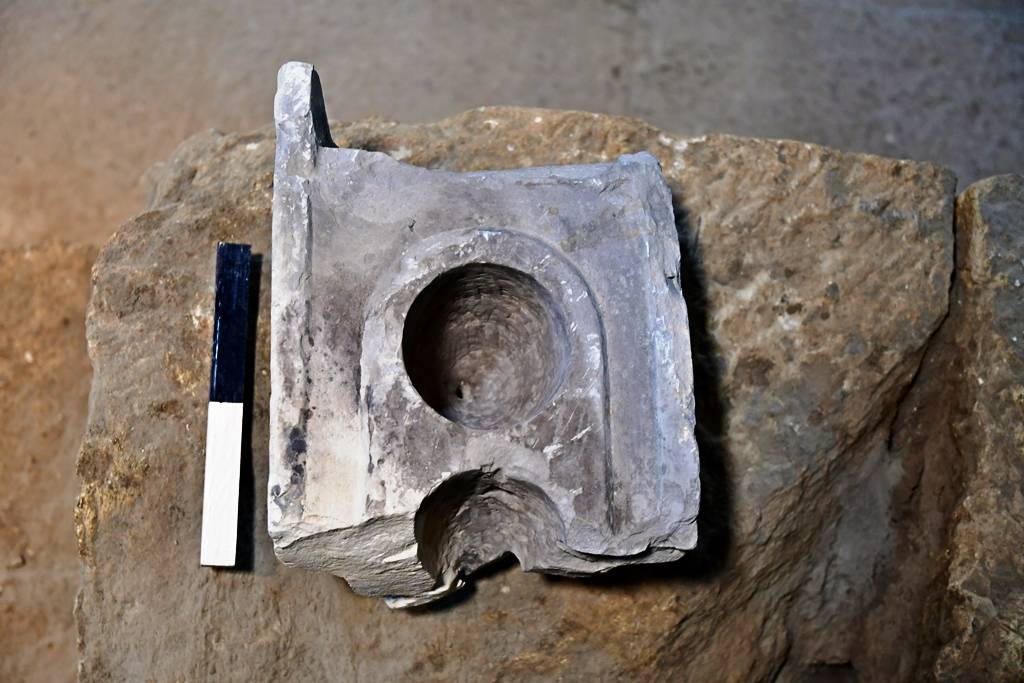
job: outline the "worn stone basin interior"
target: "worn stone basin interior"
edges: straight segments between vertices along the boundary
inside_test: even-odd
[[[383,154],[334,147],[316,73],[309,65],[294,63],[281,68],[275,110],[278,136],[274,191],[272,323],[272,372],[269,525],[279,559],[289,564],[336,573],[363,594],[387,597],[392,605],[420,604],[458,588],[475,569],[509,552],[528,570],[577,575],[606,571],[617,565],[675,560],[695,545],[699,491],[689,334],[679,275],[680,255],[669,194],[656,160],[648,154],[627,155],[611,163],[468,173],[434,171],[405,165]]]
[[[425,402],[443,416],[470,429],[487,429],[528,421],[552,398],[565,379],[570,354],[565,316],[552,296],[535,278],[521,271],[489,263],[472,263],[442,273],[417,295],[405,318],[401,351],[411,383]]]

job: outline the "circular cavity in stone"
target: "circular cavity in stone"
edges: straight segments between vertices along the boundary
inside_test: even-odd
[[[405,367],[411,382],[424,401],[445,418],[469,428],[488,429],[523,422],[533,417],[553,396],[565,376],[570,350],[563,313],[549,292],[533,276],[509,267],[486,263],[472,263],[443,272],[417,295],[407,314],[403,331],[402,350]]]

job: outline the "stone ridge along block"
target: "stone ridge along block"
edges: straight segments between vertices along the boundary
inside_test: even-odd
[[[690,338],[679,276],[680,252],[670,197],[657,160],[646,152],[622,156],[612,163],[459,173],[411,167],[381,153],[339,148],[331,141],[318,76],[310,65],[289,62],[279,72],[275,110],[277,145],[274,181],[271,328],[271,410],[268,524],[277,555],[284,563],[337,574],[362,594],[387,597],[393,607],[425,603],[458,588],[474,569],[512,552],[526,570],[582,576],[626,564],[674,561],[696,545],[699,487]]]

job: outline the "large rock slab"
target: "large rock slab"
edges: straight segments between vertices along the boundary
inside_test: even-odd
[[[586,679],[690,677],[695,680],[753,680],[852,671],[866,678],[891,677],[891,663],[873,661],[843,629],[872,601],[871,569],[893,554],[889,496],[902,464],[890,446],[891,426],[934,332],[946,315],[953,260],[953,176],[935,165],[846,154],[809,144],[718,136],[682,140],[633,120],[581,113],[497,108],[477,110],[434,124],[413,127],[369,120],[333,128],[339,146],[382,151],[413,165],[458,171],[613,160],[621,154],[647,151],[659,159],[672,192],[683,254],[681,273],[691,321],[702,488],[698,546],[686,560],[660,569],[634,569],[599,580],[555,580],[508,570],[485,577],[469,599],[430,611],[391,613],[383,604],[355,596],[335,577],[282,567],[274,558],[262,504],[250,505],[247,529],[254,540],[248,571],[220,572],[198,567],[203,441],[214,247],[218,240],[252,242],[255,252],[269,253],[273,142],[269,134],[199,136],[185,143],[163,168],[149,210],[124,226],[99,256],[88,328],[95,374],[90,422],[78,467],[84,482],[77,524],[87,568],[78,606],[83,679],[268,678]],[[268,435],[267,262],[265,258],[257,348],[251,456],[243,483],[262,502]],[[917,648],[915,631],[895,632],[880,618],[879,638]]]

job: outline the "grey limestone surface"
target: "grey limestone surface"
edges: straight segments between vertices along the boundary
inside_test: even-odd
[[[288,564],[336,573],[360,593],[389,597],[391,605],[417,605],[461,587],[464,576],[509,552],[528,570],[570,575],[599,573],[620,565],[677,560],[696,544],[699,491],[692,364],[672,199],[656,158],[643,151],[609,163],[458,173],[412,167],[379,152],[335,147],[330,138],[317,75],[308,64],[288,63],[279,73],[274,210],[269,528],[279,557]]]

